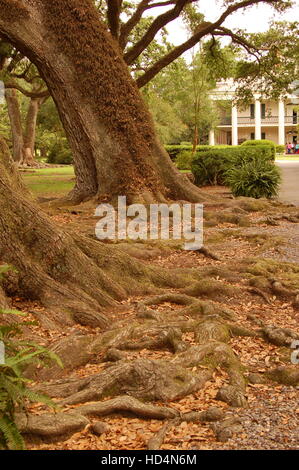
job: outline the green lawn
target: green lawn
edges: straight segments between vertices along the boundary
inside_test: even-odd
[[[276,160],[287,161],[299,161],[299,154],[294,154],[296,155],[276,155]]]
[[[28,188],[33,192],[36,197],[61,197],[67,194],[74,186],[74,168],[71,165],[54,168],[47,168],[20,172]]]
[[[36,197],[42,197],[55,198],[62,197],[68,193],[74,186],[74,171],[73,166],[69,165],[55,168],[47,168],[20,172],[26,184]],[[293,156],[276,155],[276,160],[287,161],[299,161],[299,155]],[[191,170],[179,170],[183,173],[189,173]]]

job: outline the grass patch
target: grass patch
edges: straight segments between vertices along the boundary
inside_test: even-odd
[[[21,172],[21,174],[27,187],[31,190],[36,197],[63,197],[74,187],[74,171],[73,166],[63,166],[58,168],[53,167],[34,170],[26,172]]]
[[[24,177],[31,176],[37,176],[48,175],[46,176],[55,175],[65,175],[74,176],[74,169],[72,165],[67,165],[69,166],[51,167],[44,168],[38,169],[33,169],[28,171],[22,172],[21,173]]]

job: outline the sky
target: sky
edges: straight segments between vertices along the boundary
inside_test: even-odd
[[[299,21],[299,0],[294,0],[294,6],[283,14],[274,13],[274,9],[267,5],[262,4],[251,7],[243,12],[237,12],[233,14],[225,21],[224,26],[231,28],[240,28],[245,29],[249,32],[258,32],[267,31],[269,22],[273,19],[279,21],[283,20],[288,21]],[[207,21],[213,21],[218,18],[220,14],[219,4],[223,3],[216,0],[202,0],[198,2],[200,12],[204,13]],[[187,35],[181,20],[178,19],[167,25],[170,36],[170,39],[173,44],[177,45],[183,42],[187,39]]]

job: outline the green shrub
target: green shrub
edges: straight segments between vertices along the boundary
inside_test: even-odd
[[[212,185],[219,184],[224,184],[223,176],[230,165],[229,161],[230,155],[220,150],[214,150],[212,151],[198,152],[195,156],[191,164],[191,170],[195,178],[195,184],[199,186],[210,184]]]
[[[276,145],[275,148],[276,154],[285,154],[285,146],[283,145]]]
[[[238,146],[229,146],[224,148],[219,148],[213,147],[213,150],[203,151],[197,152],[192,161],[191,168],[195,178],[195,184],[200,186],[210,184],[212,185],[217,184],[225,184],[225,175],[226,171],[233,167],[240,167],[242,163],[250,161],[256,158],[265,161],[272,161],[272,149],[268,146],[250,146],[246,147]]]
[[[180,152],[177,156],[175,160],[176,165],[178,169],[183,170],[190,170],[191,168],[191,163],[193,159],[193,155],[191,151],[185,151],[187,150]]]
[[[47,159],[48,163],[55,164],[71,164],[73,160],[71,151],[65,138],[61,138],[52,145],[49,150]]]
[[[264,139],[260,139],[262,140],[248,140],[242,143],[241,146],[268,146],[270,147],[272,152],[272,157],[274,161],[275,157],[276,151],[274,142],[270,140]]]
[[[241,196],[250,197],[258,199],[263,197],[270,198],[276,195],[281,181],[280,170],[272,162],[256,158],[250,161],[245,162],[244,161],[240,167],[233,167],[228,170],[225,175],[225,181],[229,186],[234,196]]]
[[[192,145],[190,144],[188,145],[166,145],[165,148],[169,155],[174,162],[178,154],[184,151],[192,151]]]

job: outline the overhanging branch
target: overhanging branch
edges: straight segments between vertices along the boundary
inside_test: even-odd
[[[280,4],[282,0],[244,0],[236,4],[231,5],[226,9],[214,23],[204,22],[200,26],[196,33],[186,41],[172,50],[150,67],[149,67],[145,73],[136,80],[137,85],[140,88],[147,84],[152,79],[163,69],[187,51],[193,47],[205,36],[213,33],[221,27],[226,18],[236,11],[259,3],[273,4]],[[230,32],[229,37],[233,34],[230,30],[226,30]]]
[[[159,15],[152,23],[147,31],[144,35],[128,52],[124,54],[124,58],[127,64],[130,65],[134,62],[152,41],[156,35],[164,26],[178,17],[181,13],[184,7],[195,0],[177,0],[175,5],[173,9],[169,10],[163,14]]]

